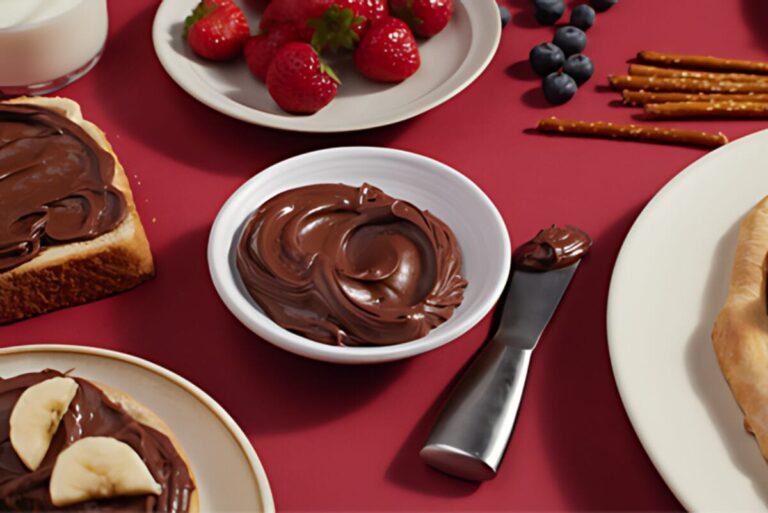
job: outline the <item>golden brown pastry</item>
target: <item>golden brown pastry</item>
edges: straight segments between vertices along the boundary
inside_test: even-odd
[[[744,413],[746,429],[754,434],[764,457],[768,458],[768,306],[766,302],[766,258],[768,254],[768,196],[753,208],[742,222],[740,228],[727,300],[715,323],[712,335],[713,345],[721,368],[736,400]]]

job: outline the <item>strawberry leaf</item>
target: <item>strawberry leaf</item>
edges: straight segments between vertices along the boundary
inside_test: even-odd
[[[200,20],[213,12],[218,8],[217,4],[205,0],[201,0],[189,16],[185,19],[184,24],[183,38],[187,39],[189,30]]]
[[[341,48],[353,49],[360,37],[352,28],[365,22],[367,18],[360,16],[356,16],[353,10],[349,8],[340,8],[337,4],[333,4],[325,11],[321,17],[308,20],[307,25],[315,30],[310,43],[319,54],[327,49],[335,53]]]
[[[341,84],[341,81],[337,73],[331,67],[321,60],[320,69],[321,73],[324,73],[331,77],[337,84]]]

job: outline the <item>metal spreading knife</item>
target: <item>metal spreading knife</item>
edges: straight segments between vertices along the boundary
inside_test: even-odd
[[[454,476],[475,481],[485,481],[495,476],[511,436],[522,398],[531,355],[578,267],[581,259],[592,244],[588,234],[572,226],[560,228],[554,226],[540,232],[536,237],[515,251],[513,269],[508,282],[498,327],[467,369],[447,400],[420,455],[429,465]]]

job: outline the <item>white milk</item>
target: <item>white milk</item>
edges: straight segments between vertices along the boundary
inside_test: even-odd
[[[6,94],[35,93],[41,94],[63,86],[77,78],[95,63],[104,45],[108,27],[106,0],[0,0],[0,90]]]

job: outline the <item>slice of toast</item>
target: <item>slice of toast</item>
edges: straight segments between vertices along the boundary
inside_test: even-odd
[[[154,266],[149,244],[138,214],[128,180],[123,168],[102,131],[95,125],[83,119],[79,105],[74,101],[64,98],[23,97],[11,100],[7,103],[21,103],[41,106],[62,114],[79,125],[115,159],[115,175],[112,184],[123,193],[126,202],[127,216],[115,229],[92,240],[45,247],[35,258],[6,272],[0,272],[0,324],[19,320],[61,308],[82,304],[133,288],[154,276]]]

